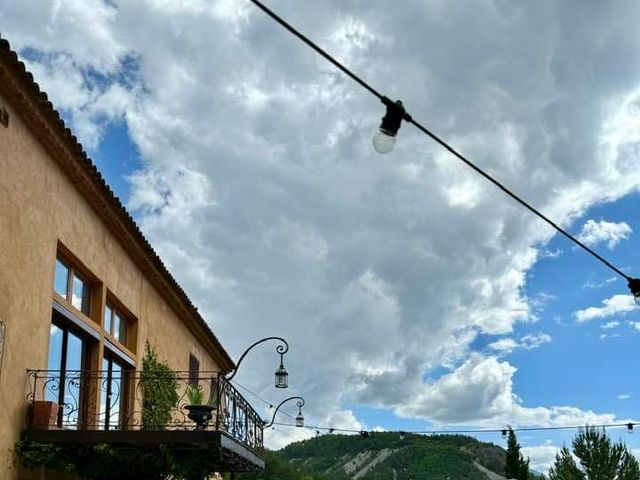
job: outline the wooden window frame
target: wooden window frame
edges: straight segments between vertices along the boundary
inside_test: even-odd
[[[102,318],[100,323],[103,331],[107,334],[106,337],[107,342],[126,350],[123,354],[127,354],[123,358],[129,358],[129,354],[136,354],[137,332],[137,318],[108,290],[105,298]],[[122,340],[114,335],[114,324],[113,320],[116,314],[119,316],[121,324],[120,328],[121,330],[124,322],[124,339]],[[110,327],[107,331],[105,319],[108,307],[111,311]]]
[[[54,266],[54,293],[62,298],[75,309],[90,319],[92,312],[92,301],[94,297],[94,288],[96,283],[83,269],[78,267],[76,262],[70,260],[68,256],[59,251],[56,256],[56,266]],[[87,292],[86,306],[88,310],[84,311],[82,307],[85,303],[84,294],[81,303],[81,308],[77,308],[73,303],[73,283],[75,276],[82,281]],[[64,296],[55,290],[55,279],[57,262],[60,262],[67,270],[66,289]]]

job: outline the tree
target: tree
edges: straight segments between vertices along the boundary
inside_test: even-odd
[[[584,429],[580,429],[572,442],[573,452],[565,447],[557,454],[553,465],[549,472],[549,480],[640,480],[640,466],[638,462],[622,442],[613,443],[603,430],[588,426]]]
[[[505,473],[505,477],[508,479],[525,480],[529,480],[529,459],[525,460],[520,451],[520,445],[518,444],[516,436],[513,430],[509,426],[508,433],[508,443],[506,456]]]

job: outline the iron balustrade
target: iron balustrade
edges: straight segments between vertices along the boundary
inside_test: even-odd
[[[171,407],[167,420],[160,423],[144,422],[143,409],[155,410],[154,402],[144,402],[145,383],[153,382],[154,377],[139,371],[72,371],[28,370],[28,389],[27,400],[31,407],[28,428],[38,429],[93,430],[129,430],[195,430],[197,425],[189,416],[187,390],[194,387],[201,391],[204,404],[213,406],[212,419],[206,426],[205,430],[223,432],[250,449],[260,451],[263,447],[263,421],[250,404],[221,372],[199,372],[196,380],[187,372],[174,372],[177,400]],[[165,377],[158,381],[167,381]]]

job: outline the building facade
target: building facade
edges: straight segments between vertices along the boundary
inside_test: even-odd
[[[256,413],[223,378],[235,365],[182,289],[177,284],[59,116],[5,40],[0,38],[0,480],[28,478],[29,473],[15,464],[14,443],[25,437],[40,441],[146,445],[161,441],[189,445],[207,445],[221,456],[220,471],[244,470],[264,466],[259,454],[262,443],[262,425]],[[142,362],[147,344],[155,351],[156,357],[175,371],[178,401],[166,425],[144,426],[144,390],[141,386]],[[203,428],[197,428],[184,411],[188,385],[199,387],[214,406],[213,419]]]

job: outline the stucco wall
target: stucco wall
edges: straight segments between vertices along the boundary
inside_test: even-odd
[[[53,276],[58,243],[62,242],[102,284],[97,290],[103,299],[107,289],[137,318],[137,344],[132,346],[134,358],[139,364],[147,340],[155,347],[160,359],[168,362],[174,370],[188,370],[189,352],[199,358],[201,370],[218,370],[217,366],[202,345],[160,295],[74,186],[70,179],[48,155],[32,133],[23,123],[4,98],[0,97],[0,104],[10,115],[10,128],[0,127],[0,319],[6,323],[6,337],[0,377],[0,480],[17,479],[16,471],[9,468],[14,442],[20,438],[26,413],[27,369],[46,369],[53,295]],[[92,315],[98,322],[102,317],[102,311]]]

